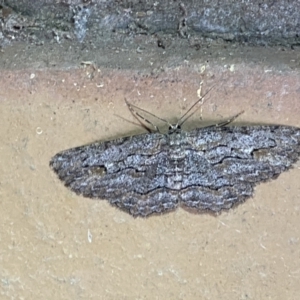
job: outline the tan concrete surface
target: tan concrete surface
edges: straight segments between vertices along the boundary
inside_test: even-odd
[[[215,217],[208,214],[192,214],[180,209],[168,214],[145,219],[135,218],[111,206],[105,201],[96,201],[78,196],[63,186],[48,166],[50,158],[59,151],[95,141],[144,132],[141,128],[116,116],[134,121],[124,102],[125,97],[134,104],[173,122],[196,100],[199,82],[203,81],[203,91],[215,86],[208,96],[207,101],[188,123],[186,129],[208,122],[212,124],[245,110],[236,123],[273,123],[300,126],[300,77],[298,72],[261,65],[237,63],[231,65],[193,62],[152,76],[141,75],[134,71],[116,71],[90,66],[69,70],[43,70],[27,69],[12,71],[2,70],[0,76],[0,153],[1,161],[0,188],[0,299],[231,299],[300,299],[300,163],[274,181],[260,185],[256,188],[254,197],[236,208]]]

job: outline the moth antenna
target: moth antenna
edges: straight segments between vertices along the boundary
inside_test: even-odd
[[[181,116],[177,123],[177,126],[182,126],[197,110],[205,103],[204,98],[215,86],[214,84],[203,96],[202,96]],[[189,113],[199,102],[202,102],[200,107],[198,108],[193,112],[189,114]]]

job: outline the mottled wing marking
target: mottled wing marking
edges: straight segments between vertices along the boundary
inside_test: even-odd
[[[123,138],[111,141],[96,143],[63,151],[53,157],[50,164],[59,177],[71,190],[86,197],[106,199],[112,204],[126,211],[135,216],[145,216],[155,213],[160,213],[175,209],[180,204],[196,210],[205,210],[218,211],[229,208],[236,203],[242,202],[253,194],[253,189],[256,184],[276,177],[282,172],[290,168],[300,155],[300,129],[295,127],[279,126],[246,126],[244,127],[219,127],[199,128],[188,132],[178,131],[168,134],[152,133]]]

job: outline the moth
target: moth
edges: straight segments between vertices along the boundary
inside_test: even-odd
[[[181,127],[189,116],[188,114],[200,100],[198,100],[179,120],[176,124],[171,124],[163,119],[157,118],[169,124],[169,129],[167,133],[161,133],[158,128],[140,114],[137,110],[146,111],[126,102],[130,111],[143,121],[154,126],[152,130],[145,126],[149,132],[139,135],[124,137],[109,141],[101,141],[59,152],[50,160],[50,166],[67,187],[76,193],[85,197],[107,200],[113,205],[127,212],[133,216],[145,217],[150,215],[171,211],[180,206],[197,211],[207,211],[218,212],[224,209],[228,209],[253,195],[255,185],[276,178],[281,173],[291,168],[300,157],[300,128],[296,127],[275,125],[249,126],[229,126],[237,116],[219,124],[185,131]]]

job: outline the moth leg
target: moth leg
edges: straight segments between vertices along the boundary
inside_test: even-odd
[[[140,114],[137,112],[135,112],[136,116],[137,116],[147,123],[149,124],[154,128],[155,132],[159,132],[159,131],[158,127],[149,120],[145,118]]]
[[[236,119],[242,114],[245,112],[243,111],[241,111],[241,112],[235,115],[229,119],[213,125],[209,125],[202,128],[220,127],[226,126],[227,125],[231,123]]]
[[[136,110],[133,108],[136,108],[161,120],[165,122],[166,122],[165,120],[158,117],[149,112],[145,111],[145,110],[135,106],[131,104],[125,99],[126,104],[128,108],[132,114],[146,130],[150,133],[152,133],[153,131],[148,126],[141,122],[140,118],[141,119],[145,122],[152,126],[154,128],[154,132],[156,132],[160,132],[158,127],[149,120],[144,117]]]

